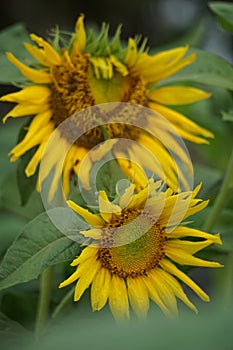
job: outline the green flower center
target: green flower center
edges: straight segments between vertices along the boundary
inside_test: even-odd
[[[166,237],[163,229],[158,222],[154,222],[152,217],[148,214],[135,209],[133,210],[127,210],[119,216],[114,216],[111,221],[107,226],[107,231],[106,236],[102,239],[100,244],[105,248],[99,248],[99,258],[103,267],[107,268],[112,273],[124,278],[129,277],[127,276],[135,277],[139,275],[144,275],[150,270],[156,267],[163,256],[165,247]],[[129,237],[131,243],[124,244]],[[131,221],[137,217],[137,222],[133,223]],[[143,232],[146,227],[150,227],[147,232]],[[124,225],[131,222],[133,225]],[[137,215],[141,214],[140,217]]]

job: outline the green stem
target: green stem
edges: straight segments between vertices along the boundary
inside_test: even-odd
[[[228,199],[229,194],[229,190],[232,186],[233,170],[233,149],[232,151],[228,165],[224,179],[219,193],[214,203],[210,213],[204,225],[203,229],[206,231],[211,231],[213,228],[219,217],[219,215],[221,211],[225,206]]]
[[[60,313],[72,299],[74,293],[75,287],[73,287],[64,297],[59,304],[58,304],[53,313],[52,316],[53,319],[57,317]]]
[[[53,271],[53,267],[49,266],[41,275],[40,280],[40,292],[38,306],[36,319],[35,332],[36,338],[40,335],[44,328],[46,324],[48,317],[51,292],[52,276]]]

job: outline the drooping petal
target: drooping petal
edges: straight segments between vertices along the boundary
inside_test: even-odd
[[[165,315],[169,316],[170,314],[169,310],[162,300],[158,293],[156,286],[156,284],[147,276],[146,275],[143,279],[144,282],[147,288],[149,295],[149,296],[159,307],[163,312]]]
[[[111,282],[111,276],[110,272],[106,269],[104,268],[100,268],[99,272],[94,277],[91,289],[91,296],[92,310],[94,311],[98,311],[102,309],[105,305],[107,301],[109,294]]]
[[[204,301],[209,301],[209,296],[192,280],[184,273],[178,269],[175,265],[166,259],[162,259],[160,262],[160,266],[166,271],[177,277],[187,285]]]
[[[150,101],[149,106],[149,107],[153,109],[156,112],[163,116],[171,122],[175,127],[178,126],[180,130],[182,130],[186,131],[192,135],[200,135],[204,137],[211,138],[213,138],[214,135],[209,131],[205,129],[198,125],[194,122],[180,113],[162,105],[157,103],[151,102]],[[202,143],[206,143],[205,139]]]
[[[51,82],[52,80],[52,78],[50,74],[45,72],[41,70],[36,70],[29,67],[20,62],[12,53],[8,52],[6,54],[11,63],[15,65],[25,77],[32,81],[36,83],[42,84],[46,84]]]
[[[145,318],[147,315],[149,308],[149,303],[148,292],[143,281],[143,277],[138,276],[137,278],[127,277],[127,282],[129,299],[133,309],[138,317],[141,318]]]
[[[24,46],[26,49],[31,55],[33,57],[39,62],[43,65],[45,66],[49,66],[48,61],[47,63],[46,56],[44,50],[40,48],[35,45],[33,45],[25,41]]]
[[[212,95],[200,89],[195,88],[186,86],[167,86],[165,87],[158,88],[152,91],[148,92],[148,97],[152,100],[162,104],[173,105],[183,105],[188,104],[199,101],[203,99],[206,99]]]
[[[3,119],[3,123],[5,123],[8,118],[11,117],[15,118],[25,116],[42,113],[50,109],[48,104],[39,105],[37,104],[20,104],[18,105],[17,105],[9,112],[5,115]]]
[[[47,62],[52,66],[60,65],[61,63],[61,57],[52,46],[48,42],[44,40],[40,37],[34,34],[31,34],[30,36],[32,40],[38,44],[38,46],[43,48]]]
[[[177,302],[174,293],[166,281],[161,278],[159,269],[154,269],[148,272],[149,279],[150,277],[156,285],[156,288],[159,295],[161,299],[166,306],[169,311],[171,311],[171,316],[176,316],[178,315]]]
[[[34,85],[35,86],[30,86],[23,89],[19,91],[5,95],[0,98],[1,101],[6,101],[10,102],[21,103],[27,105],[30,103],[38,105],[46,103],[47,104],[51,94],[51,90],[48,88],[44,86]]]
[[[95,276],[97,272],[98,273],[101,268],[101,263],[98,261],[94,261],[96,262],[89,267],[91,267],[89,271],[86,271],[86,273],[82,273],[77,283],[75,288],[74,301],[78,301],[80,299],[84,292],[90,285],[93,281],[93,280]]]
[[[176,228],[168,233],[168,236],[172,238],[191,237],[204,238],[213,242],[214,243],[216,243],[221,244],[221,240],[219,234],[217,235],[213,235],[196,229],[184,226],[177,226]]]
[[[126,319],[129,319],[129,311],[128,294],[126,286],[124,279],[118,276],[113,274],[112,277],[109,293],[109,304],[112,314],[113,312],[114,318],[118,321],[122,321]]]
[[[222,265],[220,263],[208,261],[201,259],[195,257],[190,254],[182,249],[166,246],[165,254],[171,259],[176,262],[182,265],[198,266],[207,267],[222,267]]]
[[[165,271],[161,269],[158,268],[158,269],[160,273],[160,277],[164,279],[169,286],[170,286],[174,293],[176,297],[177,297],[181,300],[191,309],[196,313],[197,313],[197,309],[196,308],[191,302],[188,298],[186,294],[184,293],[183,289],[178,281],[171,275]]]
[[[178,249],[182,249],[183,251],[187,252],[192,255],[210,245],[214,242],[210,240],[206,240],[198,242],[194,242],[176,239],[177,240],[170,240],[166,243],[166,247]],[[220,238],[219,235],[218,237]]]

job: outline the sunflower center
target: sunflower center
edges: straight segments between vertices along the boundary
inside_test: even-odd
[[[98,79],[96,77],[88,55],[78,55],[70,61],[64,58],[63,64],[59,66],[54,67],[52,72],[53,80],[51,88],[52,93],[51,100],[51,107],[53,111],[53,120],[56,126],[57,126],[72,115],[86,108],[97,105],[101,103],[112,102],[127,102],[146,106],[147,102],[146,95],[146,88],[142,78],[138,75],[130,73],[126,76],[122,76],[119,72],[115,71],[111,79],[105,79],[102,77]],[[79,146],[90,149],[97,145],[105,140],[103,128],[90,123],[90,118],[81,117],[75,127],[80,129],[80,134],[82,135],[76,143]],[[119,123],[111,122],[112,115],[107,114],[100,119],[109,123],[104,126],[110,138],[117,138],[121,137],[136,140],[138,136],[139,132],[138,128],[125,124],[121,124],[126,121],[124,115],[118,114]],[[65,136],[69,138],[69,129]],[[94,127],[86,132],[90,127]]]
[[[108,223],[106,236],[102,239],[101,243],[104,248],[99,248],[99,258],[103,267],[107,268],[112,273],[124,278],[129,276],[134,277],[145,274],[150,270],[156,267],[163,256],[166,239],[163,228],[160,226],[159,222],[154,222],[153,218],[148,214],[139,210],[136,209],[132,210],[127,210],[120,215],[114,216],[109,224]],[[128,225],[124,226],[124,225],[133,221],[136,217],[140,219],[135,224],[134,230]],[[130,236],[130,243],[126,244],[121,244]],[[143,232],[144,227],[150,227],[147,232]],[[133,240],[132,234],[136,236]],[[116,229],[120,226],[120,230]],[[141,228],[142,235],[140,232]]]

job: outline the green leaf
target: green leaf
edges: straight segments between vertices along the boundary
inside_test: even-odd
[[[222,111],[221,113],[224,121],[229,121],[233,122],[233,111],[229,111],[229,112]]]
[[[1,345],[2,349],[18,349],[19,342],[21,347],[25,349],[26,347],[33,338],[31,333],[28,331],[18,323],[11,319],[1,312],[0,313],[0,331]]]
[[[163,85],[166,84],[182,81],[185,81],[193,83],[200,83],[217,86],[223,88],[230,90],[233,90],[233,69],[231,65],[224,59],[214,54],[206,52],[202,50],[197,49],[197,50],[190,49],[188,53],[196,53],[197,55],[196,59],[194,62],[177,73],[168,78],[163,81]]]
[[[80,248],[77,243],[69,239],[58,230],[51,222],[47,214],[43,213],[26,225],[21,233],[9,248],[0,266],[0,289],[4,289],[17,284],[29,281],[38,277],[38,276],[46,267],[66,261],[71,260],[80,252]]]
[[[25,26],[21,23],[17,23],[7,28],[0,32],[0,64],[1,68],[0,83],[3,84],[8,84],[14,82],[19,83],[25,81],[26,78],[22,76],[20,72],[14,65],[10,63],[5,54],[8,51],[13,53],[18,58],[21,60],[29,60],[27,59],[33,60],[29,53],[26,50],[23,45],[24,41],[30,42],[30,38]]]
[[[210,5],[209,6],[214,13],[218,16],[218,20],[221,27],[225,30],[231,32],[233,32],[233,4],[232,4],[228,2],[212,2],[208,4]]]

